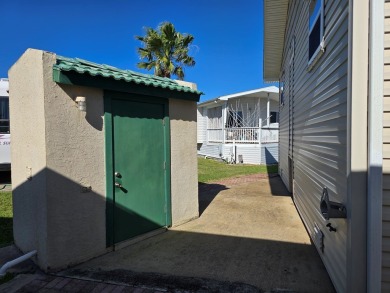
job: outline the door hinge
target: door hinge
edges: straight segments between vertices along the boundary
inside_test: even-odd
[[[166,170],[166,162],[165,160],[163,166],[164,170]]]
[[[167,205],[165,203],[164,208],[164,212],[167,213]]]
[[[162,119],[162,125],[165,126],[165,119]]]

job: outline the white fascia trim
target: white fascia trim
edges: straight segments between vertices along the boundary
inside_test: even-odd
[[[270,93],[272,98],[272,94],[276,94],[275,97],[279,98],[279,88],[275,86],[271,86],[259,89],[242,92],[237,93],[223,96],[207,101],[198,104],[198,107],[202,107],[211,105],[214,103],[218,103],[221,101],[226,101],[230,99],[252,94],[261,93],[261,92]],[[264,96],[265,99],[268,96]]]
[[[271,87],[267,87],[259,89],[248,91],[232,94],[224,96],[222,96],[218,99],[225,100],[229,100],[227,99],[243,96],[258,93],[262,92],[271,93],[279,93],[279,88],[278,88],[275,86],[269,86]]]

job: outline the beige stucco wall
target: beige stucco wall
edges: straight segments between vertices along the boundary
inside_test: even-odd
[[[196,118],[197,107],[196,102],[190,101],[170,99],[169,104],[170,121],[171,127],[171,193],[172,215],[172,225],[176,226],[191,220],[199,216],[198,199],[198,191],[197,144],[197,129]]]
[[[105,190],[105,153],[103,123],[104,110],[103,99],[103,93],[101,89],[64,85],[59,85],[52,81],[52,66],[55,62],[55,55],[45,53],[44,58],[44,81],[45,103],[46,139],[47,180],[48,218],[48,266],[53,267],[59,267],[71,260],[75,262],[93,257],[105,250],[106,243]],[[87,112],[80,112],[75,101],[77,96],[82,96],[86,98]],[[91,192],[83,192],[83,187],[91,188]]]
[[[42,51],[28,50],[25,54],[15,63],[9,71],[10,89],[10,115],[12,139],[11,150],[14,215],[13,220],[14,240],[18,247],[24,251],[38,250],[40,257],[40,263],[46,263],[47,218],[45,212],[47,208],[46,195],[46,158],[45,125],[43,80]],[[26,178],[32,174],[32,181]]]
[[[55,54],[34,50],[28,50],[13,67],[10,72],[12,137],[12,177],[14,191],[15,227],[15,244],[24,251],[38,249],[38,264],[43,270],[56,269],[90,258],[105,251],[106,240],[105,213],[105,182],[103,114],[103,90],[83,87],[59,85],[52,80],[52,66],[55,62]],[[87,100],[87,112],[80,112],[74,100],[78,96],[84,96]],[[33,176],[31,181],[26,179],[26,166],[32,167]],[[90,186],[92,190],[85,193],[82,188]]]

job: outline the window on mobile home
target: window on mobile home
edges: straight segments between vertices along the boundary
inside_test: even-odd
[[[283,72],[279,82],[279,92],[280,98],[279,96],[280,103],[283,107],[284,103],[284,87],[285,79],[284,81],[285,77],[284,72]]]
[[[275,111],[276,112],[272,111],[270,113],[271,118],[270,116],[270,121],[271,125],[273,123],[279,123],[279,113]]]
[[[9,98],[7,97],[0,97],[0,133],[9,133]]]
[[[239,127],[243,127],[243,115],[242,111],[238,111],[228,110],[228,116],[227,123],[226,127],[229,128]]]
[[[321,42],[323,37],[324,17],[324,9],[323,0],[313,0],[310,2],[309,17],[309,65],[313,61],[321,49]]]

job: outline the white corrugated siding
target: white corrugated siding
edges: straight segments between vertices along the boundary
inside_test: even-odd
[[[280,104],[279,113],[280,113],[279,128],[279,173],[282,180],[291,193],[292,191],[290,187],[289,168],[289,109],[290,105],[289,96],[290,78],[288,60],[287,63],[284,70],[283,70],[281,79],[283,88],[284,102]],[[288,47],[284,48],[289,56],[290,51]]]
[[[310,234],[314,234],[314,226],[317,224],[324,234],[324,252],[319,252],[330,276],[338,292],[346,292],[346,267],[347,221],[343,219],[331,219],[332,226],[337,227],[337,232],[329,232],[326,226],[327,223],[320,214],[320,199],[323,187],[327,187],[331,201],[346,203],[347,199],[347,144],[347,79],[348,57],[348,0],[340,1],[325,1],[325,36],[326,50],[312,70],[308,72],[308,33],[309,1],[290,1],[283,65],[285,76],[285,103],[280,110],[280,170],[283,181],[288,184],[288,154],[292,155],[293,161],[294,201]],[[287,53],[295,35],[295,44],[293,65],[289,65],[291,55]],[[292,114],[291,120],[288,112]],[[288,98],[292,100],[291,105]]]
[[[206,130],[207,126],[206,113],[204,112],[208,111],[203,107],[198,107],[197,112],[197,143],[202,143],[206,141]]]
[[[385,30],[384,43],[385,46],[384,51],[384,94],[383,135],[383,218],[382,231],[383,235],[382,244],[382,292],[390,292],[390,1],[385,1],[384,5],[385,21],[384,32]]]

